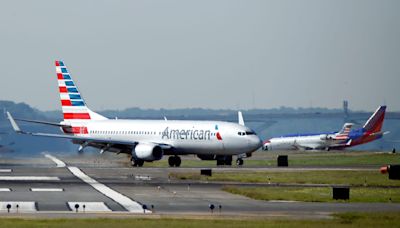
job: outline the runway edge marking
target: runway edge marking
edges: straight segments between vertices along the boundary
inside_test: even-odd
[[[65,190],[61,188],[30,188],[30,191],[35,192],[62,192]]]
[[[12,169],[0,169],[0,173],[7,173],[12,172]]]
[[[60,179],[59,177],[43,176],[0,176],[0,181],[60,181]]]
[[[49,154],[48,154],[43,155],[47,158],[48,158],[54,162],[55,164],[56,162],[57,167],[63,168],[61,167],[66,167],[66,164],[64,162],[57,158]]]
[[[130,212],[135,213],[143,213],[143,209],[141,205],[124,195],[118,192],[103,184],[98,182],[94,179],[87,175],[77,167],[73,167],[67,166],[71,173],[86,183],[90,185],[95,189],[106,196],[113,200],[122,206],[127,210]],[[146,210],[146,213],[151,213],[151,211]]]

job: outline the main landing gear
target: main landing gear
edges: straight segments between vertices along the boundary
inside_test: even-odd
[[[237,166],[242,166],[244,162],[242,158],[237,158],[236,163]]]
[[[131,162],[132,166],[137,167],[142,167],[144,163],[144,160],[137,159],[131,158]]]
[[[231,166],[232,164],[232,156],[229,156],[217,155],[216,159],[217,161],[217,166],[224,166],[222,165]]]
[[[232,164],[232,156],[226,156],[218,155],[216,158],[217,162],[217,166],[231,166]],[[236,163],[237,166],[242,166],[244,162],[242,158],[237,158]]]
[[[181,158],[178,156],[170,156],[168,159],[169,166],[172,167],[179,167],[181,164]]]

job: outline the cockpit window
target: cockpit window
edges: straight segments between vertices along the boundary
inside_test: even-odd
[[[246,131],[246,135],[255,135],[255,132],[253,131]]]
[[[247,135],[246,134],[246,132],[238,132],[238,135],[243,136]]]

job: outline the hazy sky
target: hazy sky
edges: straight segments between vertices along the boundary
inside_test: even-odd
[[[177,108],[190,107],[242,109],[286,106],[301,107],[317,106],[334,108],[341,107],[342,99],[348,99],[352,109],[373,111],[379,104],[386,103],[390,110],[400,110],[400,1],[377,0],[287,1],[249,0],[149,1],[120,0],[62,1],[52,0],[28,1],[13,0],[0,2],[0,79],[0,100],[10,100],[27,103],[42,110],[55,110],[60,108],[54,63],[56,59],[64,60],[89,106],[96,110],[136,107],[149,108]]]

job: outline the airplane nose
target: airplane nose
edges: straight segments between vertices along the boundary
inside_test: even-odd
[[[262,145],[262,140],[257,136],[256,136],[253,141],[254,143],[253,144],[255,149],[256,149],[260,148],[263,144]]]

